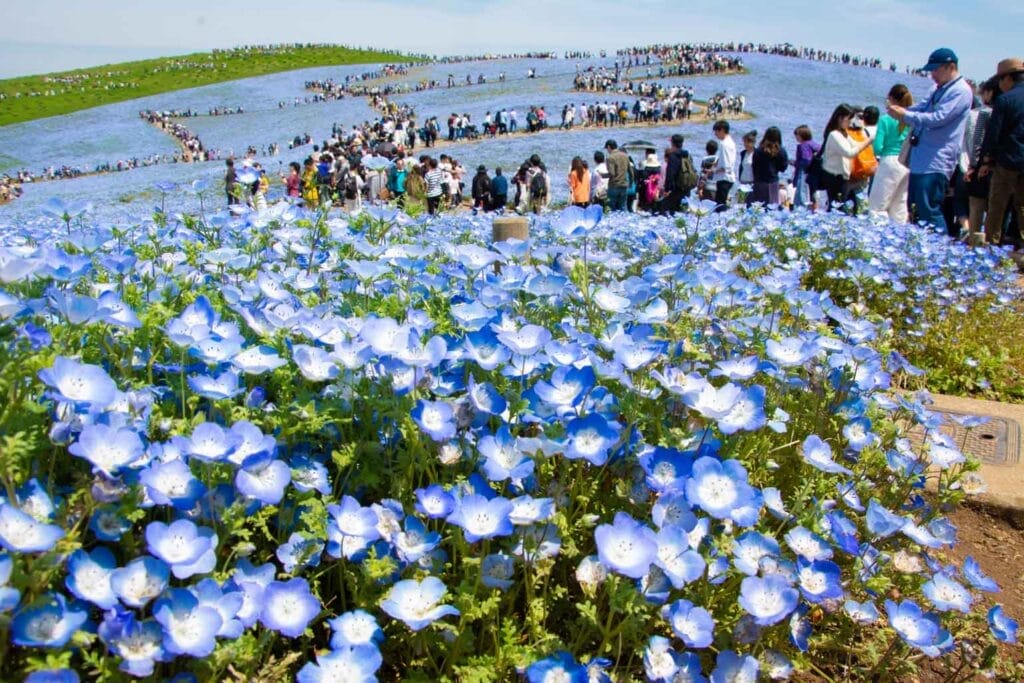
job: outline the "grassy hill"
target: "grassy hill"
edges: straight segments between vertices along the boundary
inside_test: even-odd
[[[337,45],[275,45],[255,46],[122,63],[48,74],[0,80],[0,126],[63,114],[140,97],[232,80],[310,67],[370,63],[390,63],[420,61],[425,57],[385,51],[353,48]]]

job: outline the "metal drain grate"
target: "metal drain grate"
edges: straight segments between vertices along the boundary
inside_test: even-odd
[[[950,436],[962,451],[977,458],[986,464],[1013,466],[1019,463],[1021,448],[1021,428],[1017,421],[992,415],[979,415],[990,419],[986,424],[968,429],[947,418],[940,429],[944,433]],[[919,444],[924,440],[924,429],[918,425],[910,433],[910,438]],[[946,415],[968,416],[980,414],[955,411],[932,409],[936,412]]]

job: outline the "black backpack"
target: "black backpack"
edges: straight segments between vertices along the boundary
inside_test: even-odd
[[[531,178],[530,185],[530,193],[532,197],[537,198],[546,196],[547,188],[543,172],[539,171]]]
[[[689,154],[684,153],[680,160],[680,168],[677,177],[676,184],[677,190],[684,194],[688,194],[698,185],[698,176],[691,157]]]

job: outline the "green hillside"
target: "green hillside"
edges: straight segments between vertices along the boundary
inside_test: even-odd
[[[98,106],[171,91],[238,79],[309,67],[372,63],[390,63],[420,61],[426,57],[391,52],[352,48],[338,45],[274,45],[246,47],[100,66],[70,71],[0,80],[0,126],[73,112]]]

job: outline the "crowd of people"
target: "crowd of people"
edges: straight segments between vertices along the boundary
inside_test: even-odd
[[[702,53],[751,53],[798,58],[806,60],[843,64],[873,68],[886,68],[885,63],[878,57],[867,57],[806,47],[795,46],[789,43],[778,43],[774,44],[746,42],[708,42],[706,43],[689,43],[670,45],[659,44],[626,48],[620,50],[615,54],[631,59],[635,64],[639,60],[652,58],[665,63],[675,63],[684,62],[686,55]],[[896,72],[899,67],[893,62],[889,62],[888,69]],[[918,71],[908,67],[908,72]]]
[[[22,195],[22,180],[20,176],[12,177],[7,174],[2,175],[4,176],[0,176],[0,204],[3,204]]]

